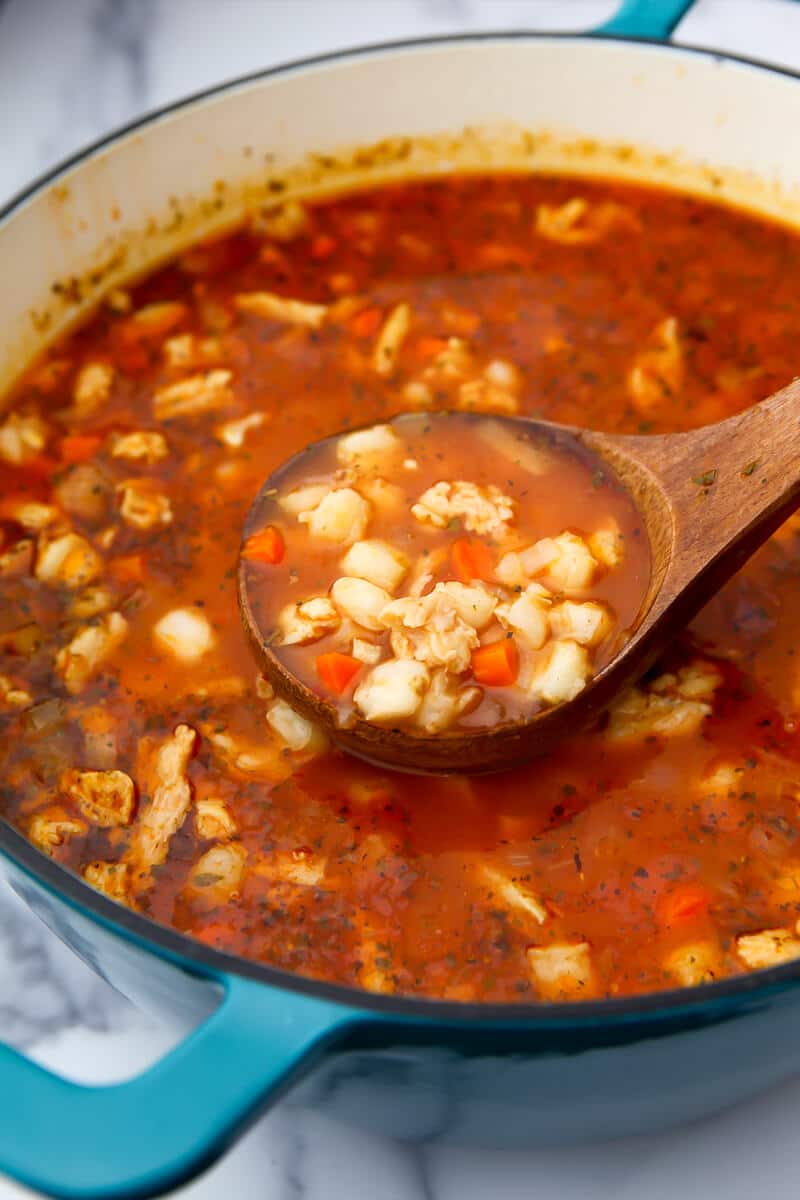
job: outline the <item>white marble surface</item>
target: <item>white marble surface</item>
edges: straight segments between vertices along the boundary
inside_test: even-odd
[[[582,28],[605,18],[614,8],[613,0],[7,0],[0,2],[0,202],[60,159],[119,124],[194,90],[282,60],[364,42],[443,32],[492,28]],[[747,1200],[759,1195],[787,1195],[800,1182],[800,1154],[794,1116],[800,1102],[800,1079],[731,1112],[668,1135],[577,1149],[507,1154],[461,1150],[411,1149],[350,1130],[284,1105],[262,1120],[222,1162],[179,1194],[187,1200],[212,1200],[226,1194],[249,1200],[343,1200],[361,1196],[371,1200],[585,1200],[673,1200],[674,1196]],[[72,1077],[101,1082],[132,1075],[164,1052],[172,1037],[97,979],[3,889],[0,893],[0,1037]],[[677,32],[680,41],[715,46],[800,68],[800,5],[780,0],[700,0]],[[0,1178],[0,1200],[31,1194]]]

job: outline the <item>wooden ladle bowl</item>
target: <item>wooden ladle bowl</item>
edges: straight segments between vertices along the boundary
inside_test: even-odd
[[[336,707],[296,678],[276,656],[255,619],[243,559],[239,561],[238,590],[242,622],[256,661],[277,692],[299,711],[322,726],[336,744],[361,758],[410,773],[478,773],[502,770],[549,750],[557,741],[595,722],[619,692],[639,678],[676,634],[800,503],[800,379],[787,387],[737,416],[687,433],[661,436],[617,436],[521,417],[491,417],[495,421],[555,440],[574,439],[610,469],[630,494],[641,516],[650,545],[651,575],[641,609],[625,644],[573,700],[539,712],[530,717],[481,730],[454,729],[434,734],[373,724],[355,714],[340,726]],[[285,465],[269,476],[253,506],[244,531],[245,540],[254,529],[262,497],[278,488]]]

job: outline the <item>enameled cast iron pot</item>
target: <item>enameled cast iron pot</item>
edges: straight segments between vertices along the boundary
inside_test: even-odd
[[[203,1022],[163,1060],[133,1081],[103,1088],[84,1088],[54,1076],[7,1047],[0,1047],[0,1168],[46,1193],[61,1197],[141,1197],[158,1193],[208,1165],[257,1113],[292,1086],[293,1097],[351,1121],[404,1139],[447,1140],[491,1146],[530,1146],[654,1130],[729,1105],[800,1070],[800,962],[697,989],[577,1005],[499,1007],[405,1000],[317,983],[214,951],[119,907],[42,855],[0,821],[0,849],[11,886],[76,953],[141,1006]],[[251,77],[182,103],[106,140],[15,199],[0,220],[0,386],[9,380],[28,355],[109,284],[234,215],[237,205],[276,189],[275,173],[307,151],[322,151],[295,181],[390,176],[409,170],[488,165],[596,171],[679,183],[800,222],[800,81],[763,65],[662,44],[691,0],[628,0],[600,37],[501,35],[452,38],[335,55]],[[382,146],[358,160],[335,152],[344,143]],[[478,131],[500,120],[517,126],[485,141]]]

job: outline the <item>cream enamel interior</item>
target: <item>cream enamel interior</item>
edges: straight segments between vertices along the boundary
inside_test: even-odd
[[[788,75],[706,54],[665,47],[589,39],[497,36],[343,55],[326,62],[291,68],[186,104],[114,140],[37,191],[0,224],[0,270],[6,283],[0,294],[0,387],[7,387],[31,357],[111,285],[142,272],[189,241],[240,218],[244,210],[286,194],[328,191],[386,177],[491,168],[602,174],[647,180],[719,197],[793,223],[800,222],[800,84]]]

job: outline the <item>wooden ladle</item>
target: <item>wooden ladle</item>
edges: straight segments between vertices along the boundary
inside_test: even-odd
[[[427,773],[488,772],[510,767],[550,749],[558,740],[593,723],[620,691],[640,677],[675,635],[800,503],[800,378],[757,405],[729,419],[690,432],[663,436],[618,436],[521,417],[491,417],[537,438],[575,439],[613,471],[637,505],[650,543],[651,575],[645,597],[627,642],[574,699],[521,720],[482,730],[454,730],[433,734],[402,728],[386,728],[354,716],[345,728],[338,725],[336,708],[292,675],[270,648],[255,619],[243,559],[239,565],[239,602],[244,628],[257,661],[274,688],[297,709],[320,724],[340,747],[367,760],[405,771]],[[269,478],[258,497],[275,491],[284,467]],[[244,534],[254,532],[254,516],[260,507],[256,498]]]

